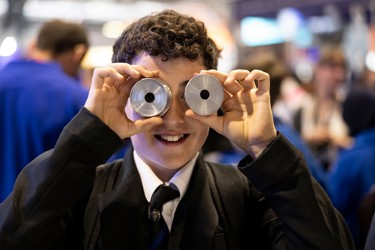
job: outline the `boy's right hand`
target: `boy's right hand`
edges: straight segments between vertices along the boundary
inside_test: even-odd
[[[156,77],[159,73],[156,71],[150,71],[139,65],[132,65],[125,63],[114,63],[102,68],[96,68],[94,71],[89,93],[88,98],[84,106],[87,109],[99,118],[123,139],[146,130],[155,125],[162,123],[162,119],[159,117],[154,117],[145,119],[141,119],[133,121],[128,118],[124,110],[132,87],[141,77]]]

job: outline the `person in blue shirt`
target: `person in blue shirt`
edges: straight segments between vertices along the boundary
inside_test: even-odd
[[[334,205],[343,215],[356,241],[359,249],[359,223],[358,210],[361,200],[370,190],[375,183],[375,90],[363,86],[351,90],[343,104],[343,117],[350,130],[350,135],[354,137],[354,143],[351,148],[341,151],[334,165],[330,171],[328,176],[327,183],[328,192]]]
[[[88,94],[88,90],[81,82],[78,76],[81,62],[89,46],[88,38],[85,28],[79,24],[57,20],[52,20],[42,25],[35,41],[31,44],[30,49],[25,57],[10,62],[0,70],[0,183],[0,202],[4,200],[11,191],[17,175],[25,165],[41,153],[54,147],[56,141],[63,128],[80,109],[84,104]]]

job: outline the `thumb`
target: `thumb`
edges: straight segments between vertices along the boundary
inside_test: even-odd
[[[145,118],[134,121],[134,134],[146,131],[152,128],[152,127],[163,123],[163,119],[160,117],[152,117],[148,118]]]
[[[222,127],[223,119],[223,118],[214,114],[205,116],[199,115],[195,113],[190,109],[188,109],[185,113],[185,115],[192,118],[197,120],[202,123],[210,127],[220,134],[222,134],[223,130],[223,125]]]

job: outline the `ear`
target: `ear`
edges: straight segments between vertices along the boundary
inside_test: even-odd
[[[28,44],[26,48],[25,54],[26,58],[33,58],[33,56],[36,50],[36,40],[34,39],[32,40],[28,43]]]
[[[87,45],[81,44],[79,44],[75,46],[73,50],[73,57],[76,62],[77,60],[77,62],[82,60],[86,53],[87,53],[88,49]]]
[[[72,49],[71,49],[59,54],[55,59],[61,64],[66,74],[70,75],[74,77],[78,77],[77,76],[78,69],[81,63],[83,58],[87,51],[87,46],[82,44],[78,44]]]

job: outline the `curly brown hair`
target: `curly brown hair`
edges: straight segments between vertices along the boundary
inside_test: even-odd
[[[220,52],[213,40],[209,38],[204,23],[195,19],[172,10],[164,10],[164,11],[145,16],[128,26],[117,40],[113,46],[113,51],[112,62],[119,62],[132,63],[135,58],[140,52],[144,51],[153,56],[160,56],[166,61],[170,58],[184,57],[193,61],[197,60],[201,60],[206,69],[216,69]]]

